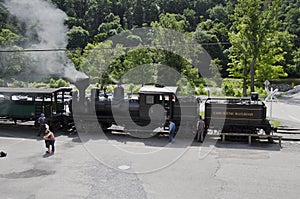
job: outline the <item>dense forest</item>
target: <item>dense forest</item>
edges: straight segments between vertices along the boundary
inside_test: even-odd
[[[13,9],[16,0],[0,0],[0,78],[2,82],[23,81],[44,81],[47,74],[35,68],[42,63],[27,54],[45,54],[49,57],[55,54],[65,54],[78,71],[83,71],[90,76],[92,83],[105,84],[111,84],[114,79],[118,79],[127,71],[138,65],[149,64],[159,64],[173,67],[186,77],[190,87],[203,88],[203,81],[188,61],[173,53],[152,49],[128,50],[126,54],[116,59],[103,74],[103,78],[99,79],[99,66],[90,66],[84,62],[94,49],[101,48],[117,48],[115,44],[107,42],[110,37],[124,32],[143,27],[150,27],[171,29],[186,35],[203,46],[210,55],[221,74],[222,78],[239,79],[233,83],[228,83],[224,81],[222,86],[227,94],[237,96],[246,95],[258,88],[262,88],[264,81],[281,78],[300,78],[300,1],[296,0],[150,0],[51,0],[50,10],[62,16],[65,29],[57,27],[55,32],[43,35],[39,33],[38,22],[27,23],[32,19],[26,17],[37,14],[37,18],[46,12],[38,12],[41,8],[37,7],[30,11],[32,7],[46,1],[40,0],[34,0],[32,5],[27,5],[29,11]],[[46,59],[48,63],[57,65],[54,71],[60,70],[67,65]],[[52,45],[53,41],[45,42],[51,36],[64,38]],[[49,14],[45,21],[54,20],[57,18]],[[56,25],[57,21],[53,21],[49,26]],[[50,71],[51,75],[55,78],[55,72]],[[60,55],[60,60],[65,60],[64,56]],[[204,89],[200,89],[197,94],[201,94]],[[138,38],[130,37],[138,42]],[[38,45],[42,43],[50,45]]]

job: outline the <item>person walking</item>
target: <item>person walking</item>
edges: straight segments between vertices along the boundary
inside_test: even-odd
[[[47,128],[45,132],[45,134],[44,138],[47,150],[47,151],[45,152],[49,154],[50,152],[54,153],[55,151],[55,136],[53,132],[48,129],[50,128]],[[50,144],[51,146],[51,152],[50,149]]]
[[[171,120],[169,122],[169,142],[174,142],[175,133],[176,127],[175,123]]]
[[[47,122],[46,119],[44,112],[43,114],[42,112],[39,118],[38,117],[39,130],[37,136],[41,136],[42,132],[45,132],[46,128],[45,126]]]

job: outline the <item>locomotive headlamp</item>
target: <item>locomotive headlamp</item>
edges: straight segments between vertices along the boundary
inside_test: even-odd
[[[260,95],[256,92],[251,92],[251,100],[253,101],[257,101],[259,96]]]

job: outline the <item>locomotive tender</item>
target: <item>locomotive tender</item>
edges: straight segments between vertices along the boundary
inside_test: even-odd
[[[214,129],[219,130],[223,133],[230,133],[235,134],[239,133],[248,134],[258,134],[263,130],[266,135],[270,135],[272,131],[276,131],[276,129],[272,127],[266,117],[266,107],[263,101],[259,100],[257,93],[252,93],[250,98],[208,98],[205,103],[205,123],[207,129]]]

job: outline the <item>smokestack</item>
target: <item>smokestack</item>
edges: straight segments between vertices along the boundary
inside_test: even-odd
[[[83,102],[85,99],[86,92],[85,91],[90,84],[90,79],[87,77],[80,77],[76,79],[75,83],[74,83],[77,88],[78,88],[79,92],[79,101]]]

